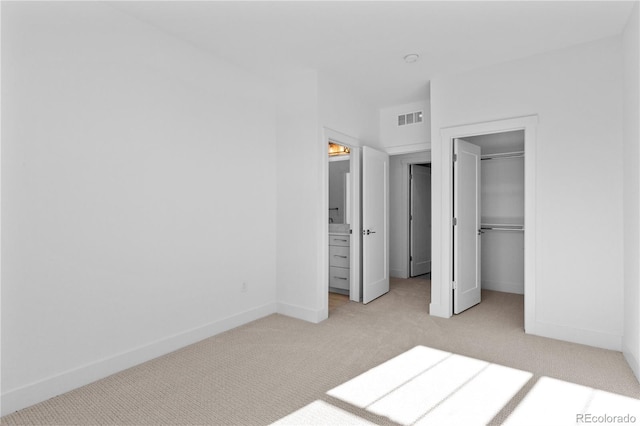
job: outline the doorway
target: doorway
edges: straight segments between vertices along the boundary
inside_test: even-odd
[[[409,277],[415,277],[431,273],[431,163],[409,164],[409,215],[408,219],[409,225]]]
[[[340,221],[339,206],[330,204],[329,173],[329,155],[325,156],[325,176],[324,225],[325,240],[321,262],[324,276],[320,299],[327,308],[322,315],[325,319],[328,315],[330,296],[334,294],[348,294],[349,300],[366,304],[389,292],[389,248],[388,244],[389,234],[389,156],[384,152],[359,144],[357,140],[329,129],[325,128],[325,143],[342,145],[344,154],[349,147],[349,164],[348,171],[351,179],[339,180],[341,186],[346,186],[345,196],[350,202],[345,202],[346,219],[347,223],[335,223]]]
[[[432,268],[432,259],[431,218],[432,214],[431,195],[431,183],[422,178],[417,186],[412,187],[412,168],[414,172],[414,184],[417,173],[424,172],[428,173],[430,179],[432,174],[431,151],[420,151],[403,154],[397,154],[390,157],[390,234],[389,238],[390,250],[390,275],[395,278],[408,278],[424,274],[428,279]],[[417,202],[422,213],[422,218],[413,217],[419,222],[416,226],[412,226],[412,204],[416,207]],[[423,271],[412,271],[412,256],[414,261],[422,263]]]
[[[327,169],[328,179],[327,207],[328,229],[328,299],[331,305],[351,300],[360,301],[360,240],[358,230],[360,226],[360,177],[360,163],[359,158],[360,148],[332,138],[328,140],[328,162]]]
[[[454,240],[453,304],[454,314],[458,314],[481,302],[481,290],[490,290],[524,295],[524,130],[511,131],[458,138],[454,142],[454,195],[453,200],[454,222],[453,230]]]
[[[537,115],[444,128],[440,132],[441,139],[434,146],[434,155],[437,160],[434,164],[433,175],[434,181],[433,198],[444,200],[434,212],[434,264],[439,267],[433,270],[432,291],[432,300],[430,306],[430,315],[448,318],[453,315],[453,290],[454,246],[453,228],[454,224],[453,204],[454,190],[453,163],[453,152],[452,145],[454,140],[475,136],[507,132],[517,130],[524,130],[524,227],[525,231],[524,238],[524,323],[525,332],[535,334],[535,305],[536,225],[535,214],[536,186],[536,170],[535,166]]]

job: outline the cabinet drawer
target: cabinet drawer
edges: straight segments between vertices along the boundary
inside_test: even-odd
[[[350,247],[336,246],[329,246],[329,266],[333,266],[346,268],[350,268],[349,255]]]
[[[350,242],[350,236],[346,235],[329,235],[329,245],[332,246],[349,246]]]
[[[350,269],[337,267],[329,267],[329,287],[331,287],[345,290],[349,290],[350,286]]]

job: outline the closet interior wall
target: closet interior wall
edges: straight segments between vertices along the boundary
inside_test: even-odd
[[[481,167],[481,283],[483,289],[520,294],[524,294],[524,130],[503,133],[470,137],[464,140],[481,147],[482,160]]]

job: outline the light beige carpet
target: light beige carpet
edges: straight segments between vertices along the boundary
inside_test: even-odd
[[[523,334],[523,297],[517,295],[485,291],[481,304],[449,320],[428,316],[429,281],[422,279],[392,280],[390,293],[367,305],[348,303],[333,310],[329,319],[317,325],[275,314],[232,330],[2,418],[2,424],[73,424],[154,425],[163,424],[238,425],[269,424],[307,407],[327,406],[342,413],[336,419],[354,418],[378,424],[398,424],[386,416],[365,410],[327,394],[331,390],[418,345],[532,373],[532,377],[524,386],[488,423],[501,424],[543,376],[636,398],[640,398],[640,386],[620,353]]]

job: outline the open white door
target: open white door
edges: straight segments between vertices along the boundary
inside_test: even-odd
[[[412,164],[410,167],[410,276],[413,277],[425,274],[431,272],[431,168],[423,165]]]
[[[480,238],[480,201],[481,197],[480,186],[480,171],[481,151],[480,147],[455,138],[454,143],[454,201],[453,262],[453,302],[454,313],[457,314],[479,303],[481,299]]]
[[[387,154],[368,147],[363,147],[362,164],[362,190],[363,246],[362,250],[363,258],[363,303],[368,303],[389,291],[389,261],[388,248],[389,210],[388,193],[389,171],[389,158]]]

